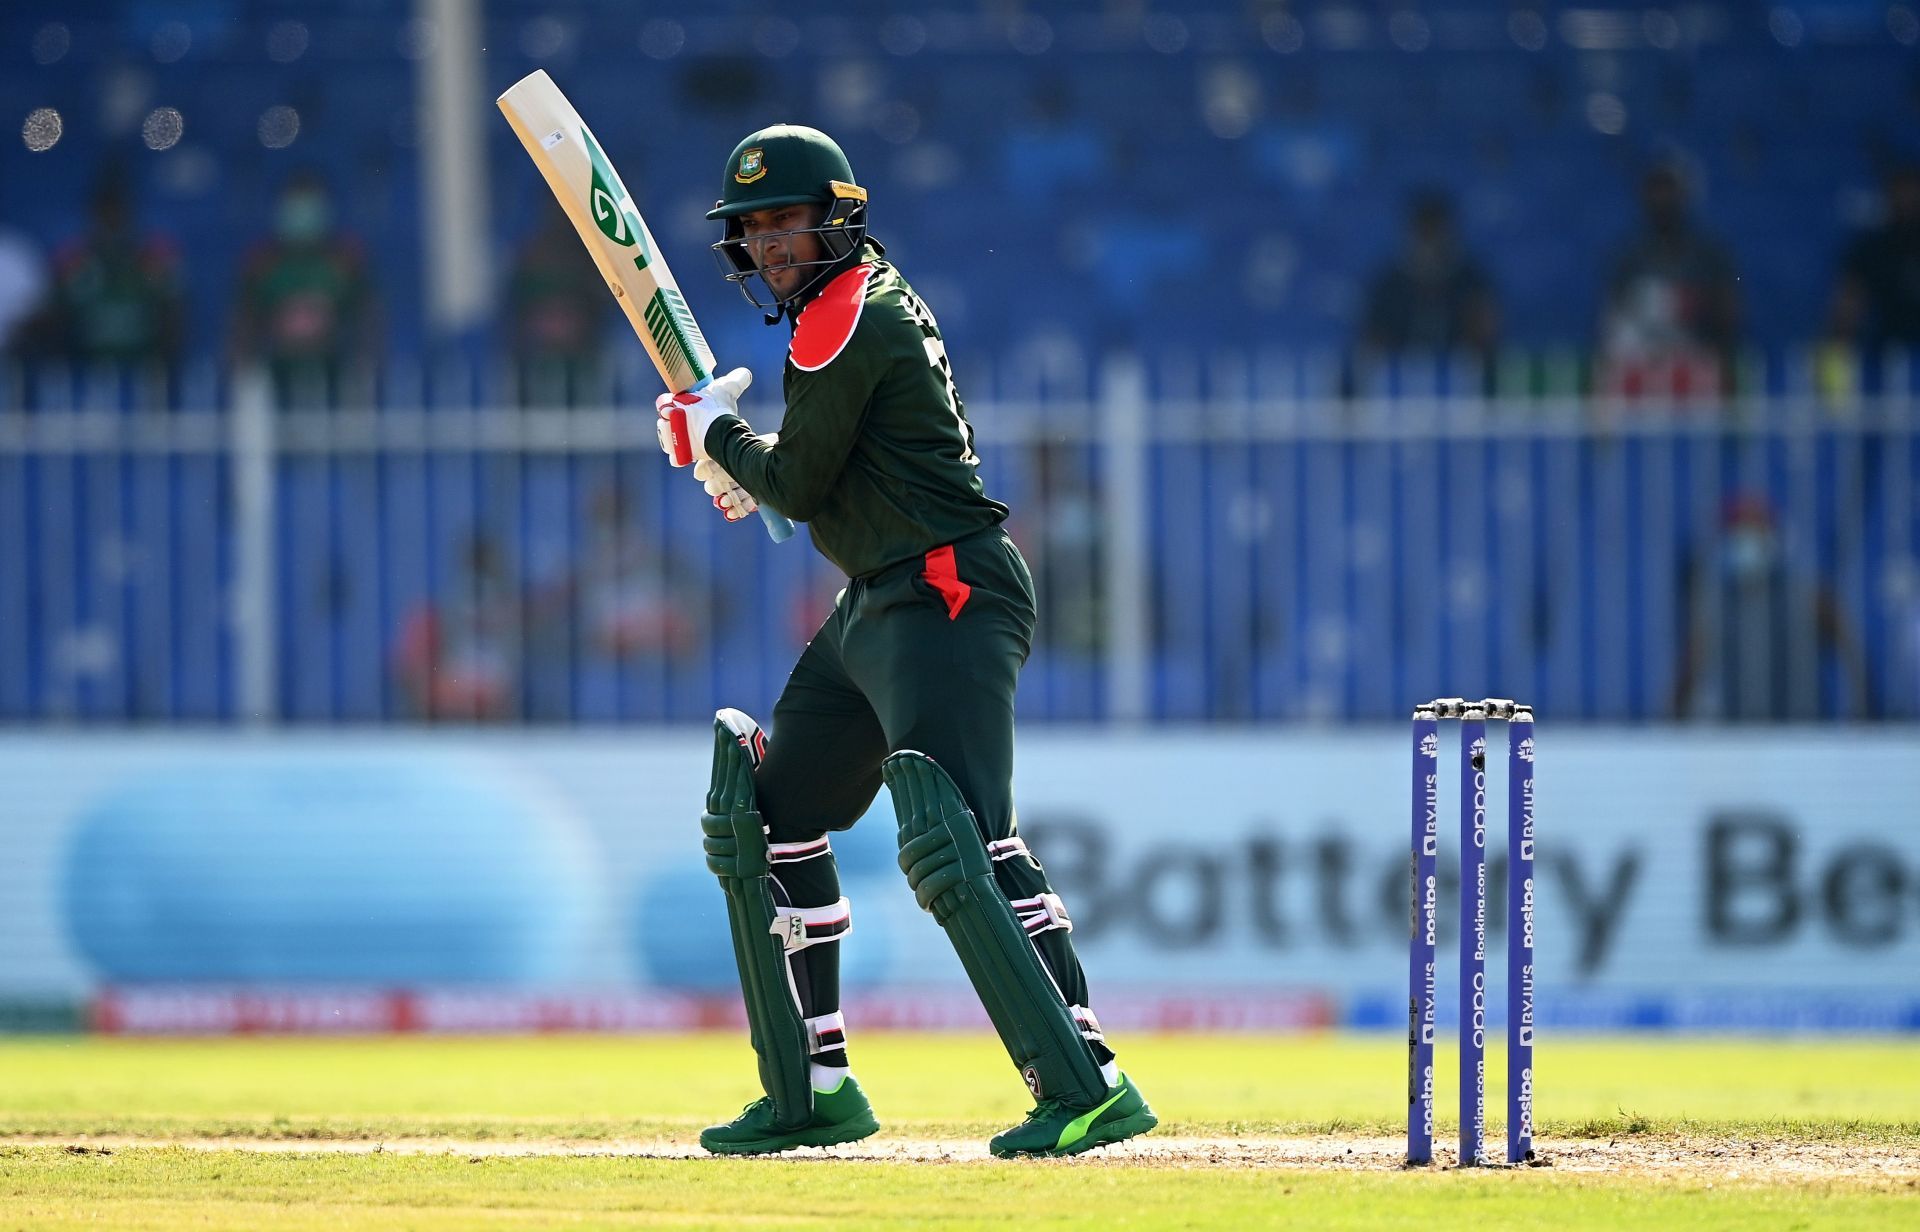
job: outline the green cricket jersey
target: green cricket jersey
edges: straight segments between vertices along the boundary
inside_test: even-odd
[[[809,523],[815,547],[850,577],[863,576],[1004,521],[1009,509],[985,494],[972,446],[973,438],[934,317],[896,270],[871,244],[861,251],[861,262],[835,276],[797,315],[784,372],[785,415],[776,444],[770,444],[738,419],[722,418],[709,429],[706,449],[751,495],[795,520]]]

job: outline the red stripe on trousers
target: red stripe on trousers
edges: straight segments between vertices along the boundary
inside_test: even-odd
[[[951,621],[956,619],[970,597],[971,587],[958,578],[953,545],[945,545],[928,551],[925,555],[925,566],[922,576],[944,598]]]

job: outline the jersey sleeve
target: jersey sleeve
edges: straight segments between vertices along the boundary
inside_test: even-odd
[[[709,453],[755,498],[797,521],[811,520],[833,488],[855,444],[872,398],[892,360],[886,330],[877,313],[866,310],[865,295],[870,267],[860,266],[840,276],[806,309],[796,327],[785,370],[786,409],[776,445],[751,431],[743,421],[729,418],[716,421],[706,442]]]

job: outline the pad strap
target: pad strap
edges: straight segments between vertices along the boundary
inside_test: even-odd
[[[851,930],[850,903],[844,895],[836,903],[820,907],[790,907],[776,906],[774,919],[768,930],[779,940],[786,954],[792,954],[819,943],[838,940]]]
[[[807,1019],[806,1024],[809,1037],[809,1054],[814,1055],[846,1046],[846,1032],[844,1016],[840,1011],[829,1014]]]
[[[824,835],[817,839],[801,842],[768,844],[770,863],[776,865],[800,862],[831,854],[829,839]]]
[[[1033,898],[1010,900],[1010,904],[1030,937],[1051,930],[1072,931],[1073,926],[1062,900],[1057,894],[1045,893]]]
[[[993,862],[998,863],[1019,856],[1026,856],[1031,860],[1031,855],[1023,839],[1017,836],[1006,839],[990,841],[986,845],[988,853]]]

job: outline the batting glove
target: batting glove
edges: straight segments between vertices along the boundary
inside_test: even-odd
[[[756,511],[758,506],[754,498],[740,486],[732,476],[711,459],[701,459],[694,464],[693,476],[702,482],[715,507],[731,522],[742,520]]]
[[[680,467],[708,457],[704,443],[707,431],[714,421],[724,416],[738,416],[737,401],[753,381],[751,372],[744,368],[737,368],[716,379],[700,390],[664,394],[656,400],[658,440],[674,467]]]

